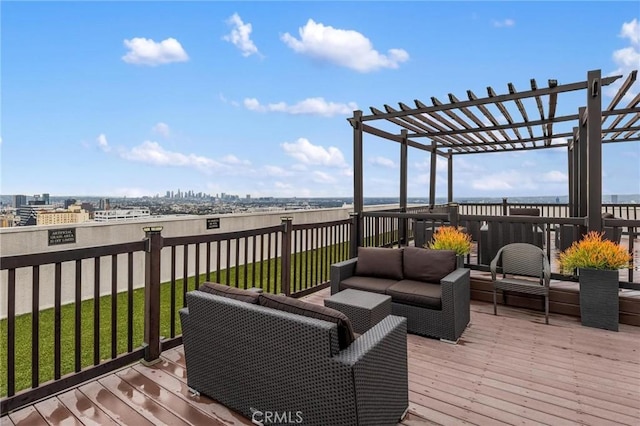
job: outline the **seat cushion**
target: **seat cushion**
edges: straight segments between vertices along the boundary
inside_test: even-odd
[[[348,347],[355,340],[353,329],[349,319],[344,313],[331,308],[306,302],[301,300],[281,295],[265,294],[260,294],[259,299],[259,304],[263,306],[304,316],[331,322],[337,324],[340,350]]]
[[[386,294],[387,289],[399,281],[398,280],[392,279],[371,277],[359,276],[352,276],[340,282],[340,291],[347,289],[353,289],[366,291],[383,294]]]
[[[402,257],[403,249],[399,249],[376,247],[358,247],[358,261],[357,259],[355,274],[362,276],[369,276],[399,280],[403,278],[403,274]]]
[[[456,269],[456,255],[455,251],[449,250],[437,250],[415,247],[405,247],[403,256],[404,270],[404,278],[410,280],[421,281],[440,284],[440,280]]]
[[[211,282],[204,282],[199,288],[199,290],[205,292],[242,301],[253,304],[258,304],[258,299],[259,293],[251,291]]]
[[[437,284],[411,280],[401,280],[392,286],[387,290],[387,294],[391,296],[394,303],[399,303],[436,310],[442,310],[441,293],[441,286]]]

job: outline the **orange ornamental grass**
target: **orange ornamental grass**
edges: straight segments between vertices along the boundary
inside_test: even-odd
[[[428,248],[440,250],[452,250],[456,252],[456,255],[465,255],[469,253],[471,249],[471,236],[452,226],[444,226],[437,229],[433,236],[433,241],[428,246]]]
[[[628,267],[631,260],[631,256],[625,248],[613,242],[603,239],[603,233],[599,233],[595,231],[591,231],[581,240],[573,243],[573,245],[560,254],[559,259],[561,269],[565,273],[571,274],[577,268],[587,268],[605,270],[615,270]]]

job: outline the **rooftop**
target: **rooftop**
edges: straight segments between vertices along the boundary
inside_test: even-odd
[[[537,424],[632,425],[640,423],[640,410],[637,404],[640,396],[640,328],[621,324],[619,333],[581,326],[578,318],[552,314],[549,325],[545,325],[543,313],[501,306],[498,316],[492,315],[492,304],[473,301],[470,324],[457,345],[408,334],[409,388],[409,413],[401,424]],[[159,364],[148,366],[137,363],[24,408],[2,419],[4,423],[18,425],[93,423],[104,424],[207,424],[226,425],[251,424],[249,420],[204,396],[192,396],[187,389],[184,354],[181,346],[163,353]],[[326,289],[306,297],[308,301],[319,304],[330,294]]]

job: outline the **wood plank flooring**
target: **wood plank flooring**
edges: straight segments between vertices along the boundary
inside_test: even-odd
[[[409,385],[410,410],[401,425],[441,424],[446,425],[474,424],[481,425],[507,424],[516,425],[640,425],[640,328],[621,324],[619,333],[580,326],[578,318],[551,314],[549,326],[544,324],[544,315],[538,312],[499,306],[498,316],[493,316],[493,305],[473,301],[471,323],[456,346],[413,335],[408,335]],[[148,366],[138,363],[14,412],[0,420],[2,425],[248,425],[250,421],[207,397],[190,395],[186,385],[186,373],[183,349],[179,347],[163,353],[161,362]],[[330,292],[326,289],[305,298],[320,305]]]

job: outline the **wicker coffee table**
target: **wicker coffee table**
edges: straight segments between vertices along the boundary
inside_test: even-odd
[[[387,316],[391,314],[391,297],[386,295],[375,293],[351,289],[347,289],[335,294],[324,300],[324,306],[343,312],[350,320],[355,333],[363,334]]]

